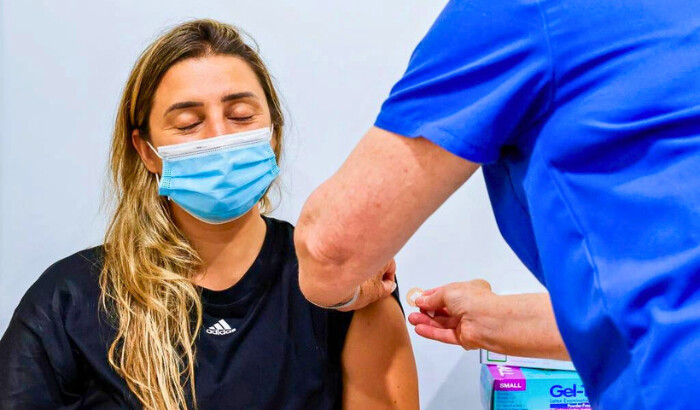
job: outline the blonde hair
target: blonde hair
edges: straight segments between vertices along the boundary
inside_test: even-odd
[[[108,362],[126,382],[131,391],[146,409],[187,409],[189,392],[196,408],[194,375],[195,341],[202,324],[202,306],[199,289],[193,284],[192,277],[201,267],[201,260],[187,239],[173,223],[166,199],[158,196],[156,180],[145,167],[131,141],[132,132],[138,129],[142,138],[149,139],[148,120],[158,84],[168,69],[184,59],[215,55],[233,55],[246,61],[255,73],[265,93],[274,127],[275,153],[279,159],[282,142],[283,117],[279,101],[268,72],[256,50],[247,45],[236,28],[213,20],[195,20],[177,26],[154,41],[141,55],[130,73],[117,113],[110,155],[110,168],[116,207],[105,236],[104,265],[100,275],[101,306],[116,329],[116,336],[109,347]],[[267,193],[260,204],[262,212],[269,210],[270,203]]]

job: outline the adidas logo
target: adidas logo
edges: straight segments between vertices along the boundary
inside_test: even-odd
[[[235,332],[237,330],[234,328],[232,328],[222,319],[215,324],[206,329],[206,334],[219,335],[225,335],[230,334]]]

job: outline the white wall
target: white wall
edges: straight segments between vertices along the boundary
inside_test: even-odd
[[[271,1],[150,1],[125,0],[110,2],[1,0],[0,17],[0,332],[4,330],[21,295],[50,263],[77,250],[100,243],[106,219],[100,208],[110,132],[121,88],[138,54],[161,30],[190,18],[210,17],[241,26],[258,41],[263,56],[277,80],[290,120],[283,180],[285,187],[282,203],[275,216],[295,222],[305,198],[319,184],[335,171],[373,120],[394,81],[402,74],[411,52],[445,3],[441,1],[398,0],[335,2],[321,0]],[[494,222],[480,172],[448,201],[418,232],[398,256],[399,276],[403,295],[412,286],[430,287],[453,281],[482,277],[491,281],[497,291],[531,291],[541,289],[502,241]],[[478,359],[476,353],[423,340],[411,333],[419,368],[422,408],[432,409],[479,409],[478,386]]]

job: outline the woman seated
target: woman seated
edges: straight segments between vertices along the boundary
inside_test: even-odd
[[[209,19],[184,23],[156,40],[139,58],[129,76],[119,108],[111,148],[111,169],[117,203],[102,246],[82,251],[53,264],[26,293],[0,343],[0,409],[144,408],[149,409],[369,409],[380,408],[413,409],[418,407],[417,378],[414,360],[397,293],[354,313],[323,309],[308,303],[299,291],[292,225],[263,215],[269,208],[268,190],[279,172],[277,164],[282,148],[283,117],[277,95],[262,60],[233,27]]]

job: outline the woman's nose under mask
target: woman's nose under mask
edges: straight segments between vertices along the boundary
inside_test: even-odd
[[[276,157],[270,143],[272,134],[272,128],[264,128],[244,132],[219,136],[211,138],[155,148],[149,143],[150,148],[162,159],[163,164],[162,175],[158,182],[159,195],[166,196],[194,217],[204,222],[212,224],[220,224],[232,221],[245,214],[257,204],[279,173]]]

